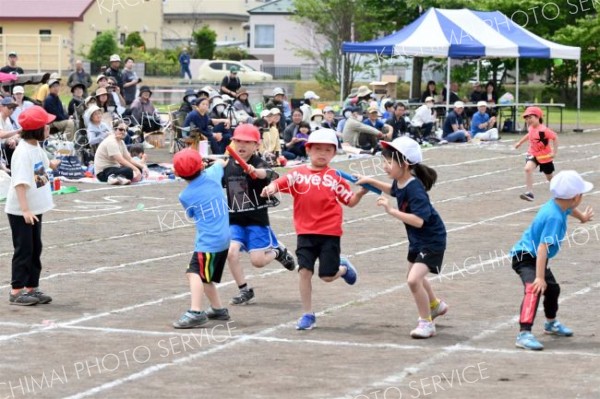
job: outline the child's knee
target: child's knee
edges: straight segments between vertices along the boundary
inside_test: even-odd
[[[332,282],[338,277],[334,276],[320,276],[320,279],[324,281],[325,282]]]
[[[422,285],[422,280],[415,276],[411,276],[410,273],[407,279],[407,284],[412,292],[417,291]]]
[[[259,252],[254,252],[250,253],[250,257],[251,263],[254,267],[261,268],[268,264],[269,263],[266,257],[266,256],[265,252],[263,252],[257,251]]]

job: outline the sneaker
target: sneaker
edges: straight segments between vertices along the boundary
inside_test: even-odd
[[[444,301],[440,301],[438,305],[433,309],[431,310],[431,314],[432,320],[439,316],[444,316],[447,312],[449,307],[448,306]]]
[[[294,258],[289,253],[287,249],[283,244],[279,244],[278,249],[277,247],[278,255],[275,259],[284,266],[287,270],[291,271],[295,270],[296,265],[295,262]]]
[[[38,299],[39,300],[38,304],[47,304],[51,302],[52,302],[52,298],[49,296],[45,294],[38,289],[34,289],[36,290],[29,292],[30,295]]]
[[[143,144],[143,148],[146,149],[151,149],[155,148],[154,146],[146,141],[144,141]]]
[[[412,338],[419,339],[424,339],[432,337],[436,334],[436,331],[434,323],[425,320],[419,319],[418,326],[413,330],[412,330],[410,334]]]
[[[573,335],[573,331],[560,323],[559,321],[555,320],[551,322],[545,322],[544,329],[544,333],[546,334],[562,336],[568,337]]]
[[[193,312],[188,310],[181,316],[179,320],[173,323],[173,327],[177,329],[186,329],[199,327],[208,322],[208,317],[204,311],[200,312]]]
[[[520,197],[523,201],[524,200],[531,202],[534,201],[534,197],[533,193],[529,192],[528,192],[521,194]]]
[[[119,185],[121,184],[119,180],[116,175],[113,174],[108,177],[107,182],[110,185]]]
[[[443,139],[441,139],[438,143],[438,145],[444,145],[450,143],[447,140]]]
[[[246,305],[252,303],[254,299],[254,292],[252,288],[241,290],[240,290],[239,294],[231,299],[230,304],[233,305]]]
[[[123,176],[122,175],[118,175],[120,176],[117,176],[118,184],[121,185],[127,185],[131,183],[131,181]]]
[[[316,316],[312,313],[306,313],[302,315],[302,316],[298,321],[296,327],[297,330],[310,330],[316,327]]]
[[[230,318],[227,308],[217,309],[215,309],[211,307],[209,307],[206,312],[206,316],[211,320],[229,320]]]
[[[357,272],[355,268],[351,263],[346,257],[340,257],[340,266],[345,266],[347,269],[346,273],[342,276],[342,277],[348,285],[354,285],[357,279]]]
[[[543,350],[543,346],[535,337],[530,331],[521,331],[517,337],[516,343],[516,347],[524,349],[535,350]]]
[[[40,301],[38,298],[29,293],[25,291],[22,291],[15,295],[9,292],[9,303],[12,305],[29,306],[38,304]]]

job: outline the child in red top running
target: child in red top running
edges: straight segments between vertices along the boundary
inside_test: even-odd
[[[553,162],[553,158],[557,155],[558,145],[558,139],[556,133],[543,124],[543,111],[537,107],[528,107],[524,112],[523,117],[528,125],[528,134],[519,140],[515,145],[515,149],[519,148],[525,141],[529,140],[529,147],[526,159],[525,171],[526,179],[526,192],[520,195],[521,199],[528,201],[534,201],[533,186],[533,172],[539,164],[540,172],[544,173],[548,181],[552,179],[555,168]],[[552,140],[552,147],[549,145]]]
[[[337,174],[335,169],[328,166],[336,153],[338,143],[335,131],[328,129],[319,129],[310,135],[306,145],[307,153],[310,159],[310,164],[299,167],[268,185],[262,192],[262,196],[270,196],[280,191],[291,194],[294,199],[294,223],[297,235],[297,247],[296,254],[298,262],[300,279],[299,284],[303,314],[295,328],[299,330],[309,330],[316,326],[316,318],[311,304],[312,285],[311,280],[313,275],[315,261],[319,259],[319,277],[326,282],[331,282],[341,277],[350,285],[354,284],[357,278],[356,271],[347,259],[340,257],[340,240],[342,233],[343,210],[340,203],[351,207],[355,206],[366,193],[366,189],[362,188],[355,193],[351,191],[349,184]]]

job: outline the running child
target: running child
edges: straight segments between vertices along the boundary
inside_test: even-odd
[[[429,338],[435,335],[436,331],[433,319],[448,312],[448,305],[436,296],[427,277],[427,273],[439,274],[442,268],[447,236],[443,221],[432,205],[427,193],[437,181],[437,173],[433,169],[421,164],[423,158],[420,146],[414,139],[404,136],[389,142],[382,141],[382,155],[385,159],[384,170],[393,180],[391,184],[373,178],[361,177],[357,184],[368,183],[397,199],[397,209],[392,207],[388,199],[382,196],[377,199],[377,205],[383,207],[388,214],[400,220],[405,224],[409,243],[407,260],[408,264],[407,282],[415,301],[419,315],[418,326],[409,334],[414,338]]]
[[[284,246],[279,242],[270,226],[268,212],[269,203],[266,198],[260,196],[263,189],[275,178],[279,177],[257,153],[260,141],[260,132],[258,128],[250,124],[241,124],[234,130],[233,139],[236,151],[249,166],[249,170],[245,172],[241,166],[232,158],[226,163],[222,185],[226,188],[229,211],[229,227],[231,235],[231,241],[229,246],[228,259],[229,268],[239,288],[239,294],[231,299],[230,304],[235,305],[242,305],[251,303],[254,299],[254,290],[247,285],[240,259],[240,252],[245,250],[249,253],[251,262],[254,267],[262,268],[274,260],[278,261],[287,269],[291,271],[295,270],[295,261]],[[253,173],[257,175],[255,180],[249,176]]]
[[[176,153],[173,159],[175,173],[188,182],[188,186],[179,194],[179,198],[188,218],[194,220],[196,226],[195,249],[186,272],[189,282],[191,294],[191,307],[172,326],[177,329],[195,328],[207,323],[209,319],[224,320],[229,320],[230,316],[227,309],[223,307],[215,284],[220,282],[227,257],[230,241],[229,224],[229,218],[224,195],[221,185],[224,172],[224,161],[220,160],[215,161],[211,167],[204,169],[202,158],[197,150],[185,149]],[[203,294],[207,296],[210,306],[205,312],[202,308],[202,300]]]
[[[25,306],[50,303],[53,299],[39,290],[39,281],[42,268],[41,260],[42,244],[42,215],[54,207],[49,179],[46,171],[50,168],[55,170],[61,162],[57,160],[49,161],[45,151],[38,144],[49,137],[49,124],[54,121],[55,116],[47,113],[42,107],[34,106],[22,112],[19,116],[18,121],[22,129],[20,142],[17,146],[12,156],[11,165],[12,176],[5,207],[12,235],[14,250],[12,261],[11,291],[9,293],[9,304],[14,305],[20,305]]]
[[[297,322],[296,330],[309,330],[316,327],[316,319],[312,305],[312,279],[315,262],[319,259],[319,277],[326,282],[332,282],[341,277],[351,286],[358,280],[356,270],[348,260],[340,257],[343,214],[341,204],[352,207],[357,204],[367,191],[363,188],[354,193],[347,182],[339,176],[329,164],[336,154],[338,142],[335,131],[328,129],[320,129],[310,134],[306,148],[311,164],[298,167],[292,172],[269,184],[262,192],[262,196],[268,197],[278,192],[290,193],[294,200],[294,223],[297,236],[297,247],[296,252],[299,268],[299,284],[303,315]]]
[[[594,215],[592,208],[588,207],[583,212],[577,209],[582,200],[583,194],[593,190],[593,183],[585,182],[577,172],[569,170],[560,172],[550,181],[550,189],[553,198],[541,207],[531,224],[524,232],[519,242],[514,245],[510,252],[513,270],[519,275],[524,285],[524,296],[520,311],[520,332],[517,337],[516,346],[520,348],[532,350],[542,350],[543,346],[531,332],[539,303],[541,294],[544,294],[544,309],[546,320],[543,333],[567,337],[573,335],[573,331],[563,325],[556,319],[558,308],[558,300],[560,292],[560,287],[548,265],[548,261],[558,254],[567,229],[567,216],[570,215],[585,223],[591,220]]]
[[[528,134],[520,139],[515,145],[515,149],[519,148],[525,141],[529,140],[529,145],[525,168],[526,184],[526,192],[520,195],[521,199],[528,201],[534,201],[533,186],[533,172],[539,164],[540,172],[544,173],[549,182],[552,178],[555,168],[553,162],[554,157],[557,155],[558,145],[558,139],[556,133],[543,124],[543,113],[541,109],[537,107],[528,107],[524,112],[523,116],[528,126]],[[552,147],[549,145],[552,140]]]

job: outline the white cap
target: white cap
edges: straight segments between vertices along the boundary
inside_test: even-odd
[[[280,95],[285,95],[285,91],[281,88],[280,87],[276,87],[275,89],[274,87],[272,94],[273,96]]]
[[[278,109],[280,108],[274,107],[269,110],[269,114],[272,115],[280,115],[281,113],[282,112]]]
[[[581,176],[574,170],[564,170],[555,175],[550,182],[550,190],[554,198],[559,199],[571,199],[580,194],[587,193],[593,189],[593,184],[583,180]]]
[[[319,99],[320,97],[313,91],[306,91],[304,94],[304,99]]]
[[[323,117],[323,113],[322,110],[317,108],[312,111],[312,114],[310,119],[312,120],[315,118],[313,117],[319,116]]]
[[[464,108],[465,105],[464,102],[460,101],[456,101],[454,104],[454,108]]]
[[[116,61],[120,62],[121,60],[119,55],[118,54],[114,54],[110,56],[109,62],[116,62]]]
[[[14,94],[20,93],[24,93],[24,87],[22,86],[14,86],[12,92]]]
[[[405,136],[401,137],[397,138],[390,142],[381,141],[382,146],[386,148],[392,148],[400,152],[406,159],[410,164],[415,164],[423,162],[423,157],[420,145],[414,140]]]
[[[260,114],[260,117],[263,118],[267,117],[267,116],[271,115],[270,112],[270,110],[265,110],[267,109],[263,110]]]
[[[430,96],[429,96],[425,98],[425,102],[434,102],[434,98]]]
[[[222,100],[223,102],[227,102],[232,100],[232,98],[226,94],[223,94],[222,96]]]
[[[307,144],[331,144],[337,147],[338,143],[336,132],[334,130],[326,128],[316,130],[310,134],[308,139]]]
[[[323,112],[324,114],[330,112],[336,113],[335,112],[332,106],[326,106],[325,108],[324,106]]]
[[[479,107],[483,106],[487,107],[487,102],[485,101],[478,101],[477,103],[477,107]]]

